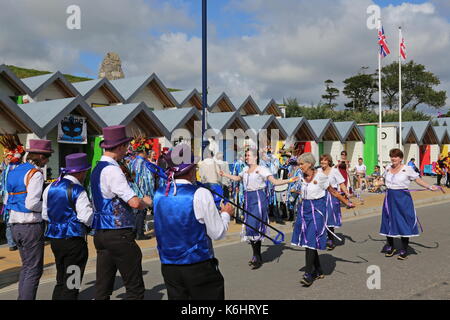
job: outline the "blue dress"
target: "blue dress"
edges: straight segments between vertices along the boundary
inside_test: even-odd
[[[395,174],[392,173],[390,167],[386,168],[386,171],[384,175],[386,183],[387,190],[382,210],[382,215],[380,231],[380,235],[392,237],[411,237],[418,236],[420,223],[418,219],[411,195],[407,188],[412,180],[414,180],[419,177],[418,173],[410,166],[403,166],[403,168]]]
[[[317,172],[312,181],[308,183],[303,179],[301,179],[302,201],[298,209],[297,219],[294,225],[294,230],[292,236],[291,245],[298,246],[318,250],[326,250],[327,233],[326,218],[326,195],[325,191],[329,185],[328,177],[322,173]]]

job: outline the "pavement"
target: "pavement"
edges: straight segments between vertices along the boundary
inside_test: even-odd
[[[17,287],[21,263],[20,256],[18,251],[9,251],[8,247],[4,246],[0,248],[0,293],[10,291]],[[384,196],[383,194],[371,194],[363,193],[361,202],[358,198],[353,200],[357,207],[353,209],[342,209],[343,221],[359,220],[362,217],[367,217],[380,215]],[[450,202],[450,192],[446,194],[439,192],[424,191],[411,193],[417,208]],[[156,247],[156,241],[153,230],[147,233],[152,236],[153,239],[137,241],[143,253],[143,263],[157,260],[158,255]],[[54,280],[56,272],[54,264],[54,258],[49,245],[46,245],[44,255],[44,273],[41,279],[41,283],[48,282]],[[242,225],[231,222],[229,228],[229,230],[225,239],[219,241],[215,241],[215,247],[219,247],[239,243]],[[96,253],[93,243],[93,237],[88,236],[89,258],[86,270],[86,274],[95,273]],[[292,232],[292,223],[287,222],[285,225],[273,224],[273,226],[286,233]],[[285,243],[290,242],[287,236]],[[417,188],[414,185],[410,188]],[[432,179],[428,182],[432,183]]]

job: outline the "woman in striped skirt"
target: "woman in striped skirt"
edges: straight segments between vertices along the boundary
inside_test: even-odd
[[[295,182],[299,178],[292,178],[284,180],[274,178],[272,174],[268,168],[257,164],[257,151],[253,149],[249,149],[246,153],[245,158],[247,165],[238,176],[227,174],[220,170],[220,175],[237,182],[243,180],[244,192],[244,200],[245,204],[244,209],[261,220],[269,223],[268,211],[269,205],[266,190],[266,181],[270,182],[274,185],[281,185]],[[243,241],[249,241],[253,250],[253,256],[249,263],[252,269],[256,269],[260,268],[262,264],[261,247],[261,243],[264,237],[263,234],[268,234],[267,226],[262,223],[250,215],[245,214],[245,222],[258,231],[243,225]]]

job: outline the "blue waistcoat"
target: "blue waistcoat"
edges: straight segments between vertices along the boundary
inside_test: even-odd
[[[91,174],[91,191],[93,199],[94,210],[94,214],[92,228],[97,230],[108,229],[114,229],[135,228],[135,215],[129,205],[117,196],[112,199],[106,199],[102,196],[100,184],[100,176],[104,168],[112,164],[106,161],[99,161]]]
[[[6,209],[26,213],[31,213],[31,211],[25,207],[25,201],[27,196],[26,187],[24,180],[25,176],[29,170],[30,170],[36,167],[27,162],[16,167],[16,168],[9,172],[6,184],[7,184],[6,189],[8,193],[8,198],[7,202]],[[19,194],[13,194],[15,193],[21,193]]]
[[[207,235],[206,226],[198,222],[195,216],[193,205],[194,194],[197,189],[195,186],[188,184],[177,184],[177,193],[173,196],[173,184],[171,187],[167,196],[165,196],[165,187],[159,188],[155,194],[154,201],[154,218],[155,232],[157,240],[160,259],[162,264],[170,264],[183,265],[196,263],[211,259],[214,257],[211,240]]]
[[[67,179],[63,179],[56,185],[52,184],[49,189],[47,199],[47,208],[49,222],[45,236],[51,238],[55,238],[62,239],[74,237],[83,237],[86,232],[84,225],[78,220],[76,211],[72,208],[68,198],[67,189],[72,183],[72,202],[74,207],[79,196],[84,190],[83,186],[73,183]]]

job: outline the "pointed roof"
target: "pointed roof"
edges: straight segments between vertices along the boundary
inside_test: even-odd
[[[187,91],[177,91],[171,92],[174,97],[177,101],[179,106],[182,107],[190,107],[192,106],[188,105],[189,102],[193,105],[199,110],[202,110],[202,98],[201,94],[197,89],[193,89],[192,91],[188,93]]]
[[[250,128],[258,132],[261,130],[265,129],[267,130],[278,129],[280,134],[280,139],[284,140],[288,137],[287,132],[276,118],[272,115],[249,115],[242,118],[246,121]]]
[[[55,73],[26,78],[23,79],[23,83],[28,87],[31,92],[30,96],[33,98],[37,96],[41,92],[49,86],[54,83],[55,83],[64,91],[67,96],[71,97],[75,97],[81,95],[74,86],[65,78],[63,74],[58,71]]]
[[[104,93],[110,98],[112,97],[113,99],[109,99],[118,102],[124,102],[125,100],[123,97],[111,83],[107,78],[103,78],[99,79],[96,79],[88,81],[84,81],[75,83],[73,85],[84,98],[87,99],[96,91],[102,88],[107,91]]]
[[[166,110],[159,110],[153,111],[153,114],[161,121],[162,125],[166,128],[170,135],[174,132],[173,131],[185,125],[192,119],[196,120],[200,120],[201,116],[197,109],[193,107],[189,108],[185,108]],[[188,128],[193,132],[193,127]]]
[[[142,76],[126,78],[119,79],[110,81],[113,86],[117,89],[124,98],[126,103],[130,103],[145,87],[150,86],[151,88],[162,101],[165,106],[170,107],[179,107],[178,103],[166,87],[154,72],[151,76]]]
[[[241,114],[244,110],[246,115],[260,115],[262,114],[258,105],[252,97],[250,94],[239,106],[239,108],[237,109]]]
[[[250,129],[247,123],[240,114],[239,112],[221,112],[219,113],[208,113],[207,118],[208,123],[211,128],[217,130],[224,133],[226,129],[233,129],[240,128],[244,131]]]
[[[439,145],[450,144],[450,135],[449,128],[445,126],[440,126],[436,127],[432,127],[435,131],[439,141]]]
[[[405,128],[410,127],[414,130],[415,133],[419,140],[418,139],[418,143],[419,145],[438,144],[439,142],[436,133],[433,128],[432,126],[432,122],[430,121],[413,121],[409,122],[404,122],[404,126]]]
[[[438,122],[439,126],[450,126],[450,117],[444,117],[442,118],[437,118],[436,121]]]
[[[0,77],[4,78],[11,88],[15,91],[16,95],[30,95],[31,93],[30,89],[24,84],[22,80],[17,77],[6,65],[2,64],[1,66],[0,64]]]
[[[419,143],[419,139],[416,134],[412,127],[402,127],[402,143],[405,144],[417,144]]]
[[[283,115],[278,105],[274,99],[272,98],[266,103],[263,101],[258,101],[257,103],[260,109],[260,114],[264,115],[265,114],[271,114],[277,117],[282,117]]]
[[[208,111],[213,112],[214,107],[218,107],[220,110],[220,112],[232,112],[236,111],[236,107],[235,106],[229,97],[225,92],[217,93],[213,93],[215,92],[209,93],[208,91]]]
[[[344,143],[348,141],[360,141],[364,142],[365,141],[364,136],[362,132],[357,125],[358,124],[354,121],[347,121],[343,122],[334,122],[334,124],[340,135],[342,139],[341,142]]]
[[[163,137],[170,138],[170,134],[161,122],[144,102],[139,103],[127,104],[111,106],[99,107],[93,109],[106,124],[107,126],[120,125],[128,125],[134,120],[145,132],[148,137]]]
[[[36,123],[33,119],[16,104],[12,101],[10,97],[0,93],[0,117],[5,118],[10,121],[14,123],[18,129],[18,133],[34,133],[39,136],[42,136],[40,127]],[[12,134],[16,132],[7,132]]]
[[[308,120],[308,121],[312,128],[315,134],[318,138],[318,141],[342,141],[342,138],[339,133],[336,127],[331,119],[320,119],[316,120]]]
[[[95,113],[91,107],[87,105],[87,104],[81,96],[74,98],[59,99],[18,105],[21,109],[24,112],[39,126],[40,130],[38,136],[42,137],[48,134],[52,129],[56,127],[61,120],[75,109],[79,108],[80,114],[88,119],[88,126],[100,134],[102,133],[102,128],[106,127],[106,123]]]
[[[307,120],[303,117],[295,117],[291,118],[283,118],[277,119],[281,125],[285,130],[288,136],[289,137],[293,137],[297,142],[312,141],[318,141],[318,137],[315,134],[311,126]]]

